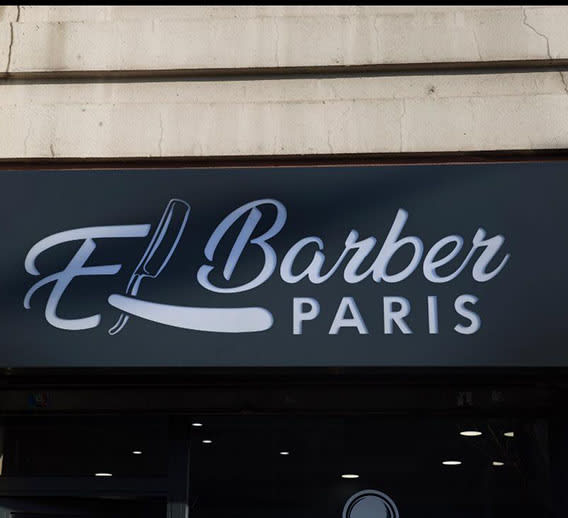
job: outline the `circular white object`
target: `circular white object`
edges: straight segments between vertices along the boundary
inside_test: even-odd
[[[399,518],[398,510],[395,504],[390,497],[383,493],[372,489],[368,489],[359,492],[351,496],[346,503],[343,509],[342,518]]]

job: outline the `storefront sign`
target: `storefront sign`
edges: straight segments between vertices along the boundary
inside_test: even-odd
[[[7,238],[2,256],[2,338],[1,366],[568,366],[567,246],[565,236],[565,200],[568,184],[565,163],[544,163],[375,167],[343,167],[90,171],[33,171],[0,173],[4,234]]]

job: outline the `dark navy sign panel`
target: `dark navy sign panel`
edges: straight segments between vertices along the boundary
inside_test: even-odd
[[[0,258],[1,367],[269,366],[489,366],[568,367],[568,247],[566,238],[568,166],[566,162],[448,165],[55,171],[8,171],[0,173],[3,249]]]

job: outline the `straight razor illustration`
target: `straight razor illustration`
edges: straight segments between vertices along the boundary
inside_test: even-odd
[[[217,308],[178,306],[143,300],[113,293],[108,300],[110,305],[130,314],[150,321],[172,327],[190,330],[221,333],[237,333],[258,332],[267,330],[274,324],[273,316],[266,308],[257,307]]]
[[[187,223],[190,207],[185,201],[177,199],[171,199],[168,203],[152,237],[139,263],[131,276],[126,289],[126,295],[133,296],[137,295],[141,282],[145,278],[157,278],[167,265],[176,248]],[[109,334],[114,335],[121,331],[128,321],[129,317],[124,311],[119,317],[115,325],[109,330]]]
[[[258,332],[269,329],[273,324],[273,316],[266,308],[256,307],[217,308],[178,306],[137,299],[138,291],[143,278],[157,278],[166,266],[176,248],[185,228],[191,207],[184,200],[172,199],[168,204],[152,237],[139,263],[131,276],[127,286],[125,295],[111,294],[108,299],[109,304],[122,312],[114,326],[109,330],[109,334],[115,335],[123,329],[131,315],[168,326],[199,331],[226,333]]]

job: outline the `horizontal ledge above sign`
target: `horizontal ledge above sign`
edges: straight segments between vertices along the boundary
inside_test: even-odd
[[[42,19],[32,16],[38,7],[29,7],[14,9],[0,18],[0,70],[13,73],[47,71],[198,69],[222,69],[419,63],[480,62],[568,58],[568,40],[564,37],[568,8],[564,6],[498,8],[485,6],[474,8],[450,6],[442,9],[425,7],[339,9],[311,8],[308,17],[299,8],[274,6],[259,10],[229,7],[209,11],[206,15],[199,8],[188,6],[184,9],[162,7],[160,16],[112,17],[112,11],[78,20],[56,9]]]
[[[0,72],[0,79],[16,81],[65,81],[70,80],[88,82],[95,80],[130,80],[153,81],[205,79],[216,80],[225,78],[232,79],[247,79],[256,80],[269,79],[314,77],[318,78],[333,77],[396,75],[409,75],[425,73],[432,76],[451,73],[471,73],[536,72],[565,70],[568,66],[568,58],[548,59],[487,61],[391,63],[378,63],[355,65],[282,66],[278,67],[205,68],[109,70],[105,69],[79,70],[69,70],[68,69]]]
[[[324,166],[359,165],[406,165],[423,164],[428,165],[441,164],[488,163],[508,162],[555,161],[568,159],[568,149],[546,149],[542,150],[507,150],[454,153],[450,152],[436,153],[385,153],[298,155],[216,156],[194,157],[181,156],[169,157],[65,158],[42,158],[0,159],[0,170],[26,170],[30,169],[51,170],[81,170],[94,168],[103,170],[107,169],[159,167],[176,168],[196,167],[218,168],[253,167]]]

